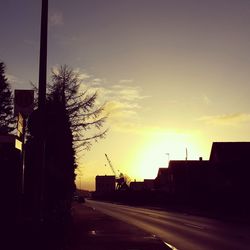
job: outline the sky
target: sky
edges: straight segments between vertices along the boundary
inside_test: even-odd
[[[155,178],[159,167],[167,167],[169,160],[200,159],[208,160],[213,141],[250,141],[250,18],[250,0],[91,0],[49,0],[48,57],[48,80],[52,68],[66,64],[81,74],[82,86],[99,91],[98,102],[107,104],[106,108],[110,113],[105,126],[109,131],[105,139],[94,144],[91,150],[78,155],[79,173],[76,180],[78,187],[90,190],[95,190],[95,175],[113,175],[105,156],[106,153],[117,171],[127,175],[133,180],[139,181],[148,178]],[[41,0],[0,0],[0,58],[7,66],[6,73],[13,89],[31,89],[30,82],[38,83]]]

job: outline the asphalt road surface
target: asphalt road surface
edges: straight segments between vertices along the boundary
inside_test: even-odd
[[[162,239],[166,244],[171,245],[173,249],[184,250],[250,250],[250,225],[242,225],[238,223],[227,222],[201,217],[186,214],[176,213],[144,208],[128,206],[90,200],[86,200],[86,206],[90,206],[95,209],[103,213],[116,218],[125,222],[136,226]]]

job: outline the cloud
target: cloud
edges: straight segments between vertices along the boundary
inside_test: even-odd
[[[112,88],[113,89],[112,93],[115,93],[121,100],[130,101],[141,100],[149,97],[150,96],[145,96],[141,95],[141,93],[142,89],[140,87],[136,86],[131,86],[116,84],[117,85],[113,85]]]
[[[119,81],[119,84],[130,84],[134,82],[134,80],[130,79],[123,79]]]
[[[131,103],[121,102],[118,100],[111,100],[113,101],[108,101],[105,107],[106,112],[107,112],[113,115],[111,116],[121,117],[125,117],[125,116],[127,117],[129,113],[129,116],[134,115],[138,112],[135,111],[141,107],[136,103]]]
[[[79,76],[80,81],[81,80],[85,80],[90,78],[91,76],[89,74],[85,73],[80,73]]]
[[[60,11],[55,11],[51,13],[49,17],[49,25],[52,26],[59,26],[63,25],[64,22],[63,17],[63,13]]]
[[[198,120],[203,121],[209,124],[214,125],[232,126],[236,126],[241,124],[243,123],[250,122],[250,114],[246,113],[235,113],[231,114],[227,114],[214,116],[204,116],[198,119]]]
[[[8,80],[9,83],[11,84],[15,84],[19,83],[19,81],[17,77],[13,75],[9,74],[6,74],[6,76]]]
[[[140,122],[140,112],[141,106],[140,102],[148,96],[146,96],[141,94],[142,90],[138,86],[122,85],[120,83],[111,85],[109,85],[105,82],[100,82],[100,86],[97,86],[96,90],[98,90],[99,95],[106,104],[105,106],[105,110],[108,114],[108,121],[112,129],[121,130],[129,130],[133,127],[135,128]]]
[[[91,83],[96,86],[99,86],[104,82],[106,81],[104,79],[96,78],[92,80]]]
[[[136,127],[140,121],[140,117],[141,101],[150,96],[142,95],[142,89],[135,84],[134,80],[132,85],[128,83],[132,83],[132,80],[121,80],[116,83],[111,84],[104,78],[99,78],[92,74],[88,73],[84,70],[78,68],[74,70],[80,77],[81,82],[80,91],[86,91],[87,89],[89,95],[95,92],[99,93],[96,102],[96,104],[101,106],[105,102],[105,113],[109,115],[107,121],[111,129],[127,128],[132,127]],[[58,68],[57,65],[54,69]]]
[[[127,128],[131,127],[129,126],[134,126],[138,123],[140,119],[139,112],[138,112],[141,107],[137,101],[131,97],[130,98],[130,102],[123,98],[123,97],[120,92],[115,92],[114,89],[112,90],[108,90],[107,93],[107,101],[105,107],[105,111],[109,114],[108,119],[108,121],[112,127],[117,129],[126,127]]]
[[[11,74],[6,74],[6,76],[8,80],[8,81],[12,86],[16,88],[20,85],[25,83],[22,79],[18,78],[18,77]]]
[[[90,79],[91,77],[91,75],[85,72],[83,72],[78,68],[73,70],[74,72],[74,73],[78,74],[79,79],[80,81],[84,81]]]

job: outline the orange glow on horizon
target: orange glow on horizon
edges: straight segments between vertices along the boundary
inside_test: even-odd
[[[135,166],[133,169],[133,174],[141,179],[154,179],[157,175],[159,168],[164,167],[168,167],[169,160],[183,160],[187,157],[189,159],[198,159],[200,155],[197,154],[198,150],[195,142],[196,137],[195,139],[192,135],[173,133],[156,133],[146,142],[144,147],[140,151],[135,161]]]

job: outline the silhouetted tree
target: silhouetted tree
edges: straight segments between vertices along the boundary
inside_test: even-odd
[[[103,105],[99,106],[96,106],[97,92],[91,93],[87,90],[81,90],[81,81],[78,73],[74,72],[72,69],[65,65],[59,68],[59,69],[52,71],[52,81],[49,87],[49,97],[54,95],[61,96],[62,100],[60,100],[64,103],[66,112],[69,118],[71,131],[72,131],[74,148],[78,151],[89,149],[92,144],[92,142],[105,137],[107,130],[102,130],[103,125],[105,121],[106,117],[101,114],[103,114],[104,106]],[[94,133],[92,129],[96,129]]]
[[[70,126],[69,117],[65,109],[63,97],[54,92],[53,97],[48,98],[47,103],[47,122],[48,124],[46,134],[46,178],[47,188],[46,186],[49,201],[50,209],[60,213],[69,212],[70,204],[75,188],[75,170],[76,166],[75,159],[75,151],[73,147],[73,138]]]
[[[10,85],[8,82],[7,78],[5,75],[5,64],[2,62],[0,62],[0,134],[7,134],[14,130],[14,126],[13,109],[13,98],[11,90]]]
[[[46,136],[45,183],[45,195],[47,211],[48,216],[63,218],[70,210],[70,205],[73,194],[75,190],[75,171],[77,166],[76,161],[76,150],[89,149],[92,141],[105,136],[106,130],[100,132],[91,136],[84,135],[93,127],[100,130],[106,117],[101,116],[103,107],[95,107],[97,92],[88,96],[87,91],[80,93],[80,80],[78,74],[65,65],[52,73],[52,80],[49,85],[49,89],[47,97],[46,110],[46,123],[45,132]],[[36,153],[36,136],[39,135],[39,111],[35,110],[30,118],[28,126],[30,134],[26,155],[27,163],[26,171],[29,176],[27,183],[29,191],[32,190],[32,184],[35,188],[36,184],[32,177],[36,176],[36,161],[35,157]],[[36,196],[31,193],[31,196]]]

